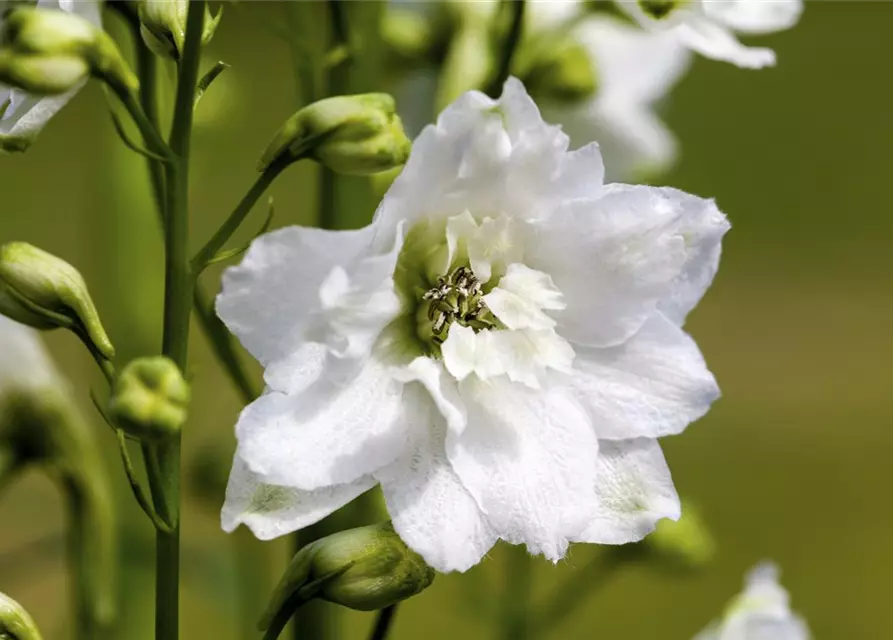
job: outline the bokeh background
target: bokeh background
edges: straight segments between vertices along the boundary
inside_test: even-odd
[[[800,24],[792,31],[759,39],[778,53],[778,67],[757,72],[699,58],[661,111],[682,142],[681,162],[658,182],[715,198],[732,222],[718,279],[688,323],[725,394],[709,415],[664,445],[680,493],[697,506],[718,543],[715,561],[700,571],[678,576],[640,562],[607,575],[585,572],[599,550],[578,545],[559,566],[533,561],[532,601],[539,606],[563,583],[575,578],[581,586],[581,604],[545,638],[688,639],[714,618],[740,586],[744,572],[763,557],[779,562],[794,603],[819,639],[889,639],[893,623],[889,601],[893,571],[893,469],[893,211],[890,204],[893,138],[889,63],[893,58],[893,2],[809,2]],[[124,148],[114,134],[100,89],[91,85],[53,120],[27,155],[0,157],[0,242],[25,239],[65,258],[84,273],[122,358],[158,350],[162,288],[161,246],[141,159]],[[255,160],[273,132],[297,104],[289,48],[265,27],[285,9],[276,2],[229,6],[207,57],[234,65],[209,92],[194,137],[193,238],[206,238],[253,180]],[[259,544],[246,535],[227,536],[218,529],[222,493],[210,482],[192,482],[184,514],[183,638],[247,638],[239,615],[262,602],[288,555],[287,542]],[[68,637],[62,501],[52,483],[34,472],[0,496],[0,589],[19,599],[34,615],[48,639]],[[151,637],[152,536],[149,523],[133,504],[108,430],[90,408],[88,390],[103,387],[90,358],[71,336],[51,333],[46,339],[107,450],[107,464],[120,496],[122,625],[115,637],[138,640]],[[393,639],[503,638],[496,610],[507,583],[507,549],[499,548],[469,574],[440,576],[429,590],[400,607]],[[193,419],[185,434],[185,469],[190,478],[215,475],[194,472],[216,459],[218,475],[225,476],[240,400],[196,329],[192,341]],[[314,167],[294,167],[274,186],[276,225],[313,224],[317,183]],[[374,205],[363,182],[345,185],[341,223],[355,226],[370,218]],[[364,638],[373,616],[351,612],[341,615],[334,638]],[[237,585],[248,562],[255,601],[237,601]],[[217,285],[219,270],[202,277],[208,289]]]

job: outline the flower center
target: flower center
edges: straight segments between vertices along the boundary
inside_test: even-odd
[[[439,277],[436,284],[423,294],[422,299],[428,305],[422,305],[427,321],[423,324],[430,325],[430,341],[439,345],[445,340],[450,326],[455,322],[472,329],[476,332],[486,329],[498,328],[500,323],[484,302],[481,284],[469,267],[461,266],[444,276]],[[424,335],[424,328],[420,326],[420,334]]]

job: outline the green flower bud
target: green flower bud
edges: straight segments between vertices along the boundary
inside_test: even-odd
[[[395,100],[390,95],[381,93],[357,95],[331,97],[311,104],[294,114],[277,133],[261,158],[258,168],[262,172],[274,162],[291,162],[305,158],[311,158],[337,172],[345,174],[366,175],[384,171],[406,163],[412,146],[404,132],[400,118],[396,114]]]
[[[178,61],[184,49],[186,25],[189,4],[189,0],[142,0],[139,5],[139,17],[141,24],[141,35],[145,43],[156,55]],[[206,45],[211,41],[222,16],[222,11],[213,17],[206,5],[202,42]]]
[[[597,87],[595,70],[589,53],[582,44],[568,39],[550,43],[554,46],[537,47],[537,55],[530,62],[530,66],[521,77],[534,99],[561,103],[581,101],[593,95]]]
[[[677,521],[666,519],[659,521],[654,532],[645,539],[644,543],[650,550],[675,568],[695,569],[709,564],[716,552],[716,542],[697,511],[691,504],[683,503],[683,516]]]
[[[644,14],[655,20],[661,20],[665,19],[676,10],[688,4],[687,0],[638,0],[638,4]]]
[[[0,81],[38,95],[63,93],[73,89],[91,73],[109,84],[117,91],[134,91],[140,84],[123,58],[114,41],[102,30],[80,16],[60,10],[29,8],[18,8],[9,13],[0,32]]]
[[[0,638],[8,638],[12,640],[42,640],[42,637],[34,621],[25,609],[17,601],[0,592]]]
[[[106,359],[114,357],[114,349],[103,327],[83,277],[76,269],[66,262],[38,248],[23,242],[11,242],[0,247],[0,313],[26,325],[45,330],[61,327],[74,331],[89,347]]]
[[[109,416],[114,424],[129,435],[145,441],[156,441],[166,439],[178,433],[187,416],[187,407],[190,397],[190,389],[178,367],[168,358],[157,356],[137,359],[129,363],[115,380],[109,405]]]
[[[318,540],[302,548],[296,555],[276,589],[269,605],[259,625],[261,629],[275,628],[280,624],[284,625],[295,609],[312,598],[320,598],[355,610],[368,611],[383,608],[420,593],[432,583],[435,573],[420,556],[408,548],[395,532],[390,522],[340,532]]]

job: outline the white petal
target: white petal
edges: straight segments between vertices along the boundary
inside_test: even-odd
[[[766,34],[788,29],[797,24],[803,11],[803,0],[726,0],[722,2],[703,2],[704,13],[714,20],[740,33],[759,34]]]
[[[301,393],[287,394],[270,391],[244,409],[237,425],[240,453],[251,469],[269,483],[309,490],[352,482],[390,462],[401,453],[406,436],[400,420],[402,385],[390,376],[386,367],[370,358],[350,380],[342,380],[340,376],[324,375]]]
[[[681,506],[662,452],[656,440],[642,438],[622,441],[600,441],[595,486],[598,502],[595,514],[584,531],[574,541],[604,544],[623,544],[640,540],[653,531],[658,521],[663,518],[678,519],[681,513]]]
[[[574,370],[568,378],[581,404],[588,410],[598,438],[621,439],[640,437],[654,438],[680,433],[689,424],[704,415],[721,393],[696,344],[684,331],[658,313],[648,321],[638,333],[621,345],[608,348],[577,348]]]
[[[422,555],[429,565],[441,572],[464,571],[477,564],[495,543],[498,537],[467,490],[463,486],[446,457],[444,440],[447,429],[445,420],[425,389],[419,383],[406,387],[404,398],[408,408],[405,416],[409,442],[405,453],[393,463],[375,474],[380,483],[396,531],[411,548]]]
[[[531,553],[541,553],[553,561],[559,560],[566,552],[568,540],[579,534],[594,509],[595,464],[598,448],[591,426],[581,408],[561,389],[531,390],[503,379],[495,379],[486,383],[469,377],[459,387],[468,410],[469,424],[461,434],[449,433],[447,437],[447,453],[454,470],[476,500],[501,538],[515,544],[526,543]]]
[[[264,380],[271,390],[283,393],[294,394],[303,392],[324,375],[327,368],[333,366],[326,345],[309,342],[304,344],[284,358],[277,359],[268,365],[264,371]]]
[[[451,327],[447,338],[441,348],[444,364],[449,373],[458,380],[462,380],[475,371],[479,357],[477,353],[477,337],[473,329],[456,324]]]
[[[36,330],[0,315],[0,378],[0,395],[12,388],[38,388],[65,384],[57,372]]]
[[[609,184],[602,198],[592,201],[574,201],[547,223],[534,227],[525,264],[549,274],[564,297],[568,308],[555,314],[560,335],[577,344],[604,347],[621,343],[637,332],[655,310],[659,302],[685,292],[690,261],[703,257],[699,244],[690,244],[714,228],[718,237],[729,227],[723,215],[700,199],[672,189]]]
[[[242,343],[263,365],[297,348],[305,340],[304,333],[310,325],[320,307],[319,297],[321,284],[337,265],[347,269],[368,252],[376,229],[371,225],[360,230],[334,231],[294,226],[281,229],[261,236],[253,242],[241,264],[224,270],[221,293],[217,297],[216,309],[219,316]]]
[[[703,17],[693,14],[686,22],[673,28],[673,32],[680,41],[693,50],[708,58],[728,62],[743,68],[749,68],[758,69],[775,65],[776,59],[774,51],[768,48],[750,47],[741,44],[730,30]]]
[[[226,492],[226,500],[221,513],[222,528],[227,532],[232,532],[241,524],[247,525],[259,539],[269,540],[308,526],[322,519],[374,486],[375,481],[367,476],[349,484],[339,485],[309,491],[267,484],[251,471],[242,459],[236,454]]]
[[[440,412],[454,432],[461,433],[467,424],[467,414],[454,380],[444,372],[444,364],[427,357],[419,357],[404,367],[392,369],[393,378],[405,383],[412,382],[420,382],[427,390]]]

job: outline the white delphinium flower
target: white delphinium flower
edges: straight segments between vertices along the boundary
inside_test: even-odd
[[[617,0],[618,5],[647,29],[665,31],[677,39],[679,43],[709,58],[732,63],[743,68],[761,68],[774,65],[776,60],[774,51],[767,48],[749,47],[740,43],[735,34],[755,35],[766,34],[789,29],[797,23],[803,8],[803,0]]]
[[[17,89],[13,89],[0,84],[0,151],[14,152],[26,150],[47,123],[77,92],[81,87],[58,96],[35,96]],[[57,9],[75,14],[87,19],[96,26],[101,26],[101,4],[96,0],[40,0],[30,3],[42,9]],[[11,7],[27,4],[13,0],[0,0],[0,29],[3,28],[4,16]]]
[[[594,75],[595,90],[591,97],[580,100],[559,102],[554,100],[541,102],[546,119],[561,125],[575,147],[596,139],[606,160],[607,179],[614,180],[666,169],[677,157],[677,145],[674,136],[654,112],[654,105],[665,97],[687,70],[692,55],[671,33],[643,30],[607,15],[585,18],[569,33],[588,51]]]
[[[694,640],[810,640],[810,632],[804,620],[790,609],[788,592],[778,583],[778,568],[769,562],[763,562],[748,573],[745,582],[745,590],[730,603],[722,619],[716,622],[695,637]]]
[[[58,375],[45,349],[37,331],[1,315],[0,316],[0,389],[0,403],[5,394],[22,390],[32,390],[59,385]]]
[[[657,438],[678,433],[708,410],[719,391],[697,347],[680,326],[713,280],[728,222],[712,202],[672,189],[603,183],[602,157],[595,143],[569,153],[567,135],[545,122],[520,82],[511,78],[498,102],[474,91],[463,95],[417,138],[407,166],[385,196],[371,225],[351,232],[289,227],[257,238],[240,266],[226,270],[216,308],[221,318],[265,368],[266,393],[242,412],[237,425],[238,447],[221,520],[228,531],[245,522],[260,538],[271,538],[310,525],[380,482],[396,532],[433,567],[442,571],[469,569],[501,538],[558,561],[573,541],[619,544],[642,539],[660,518],[678,518],[681,507]]]

